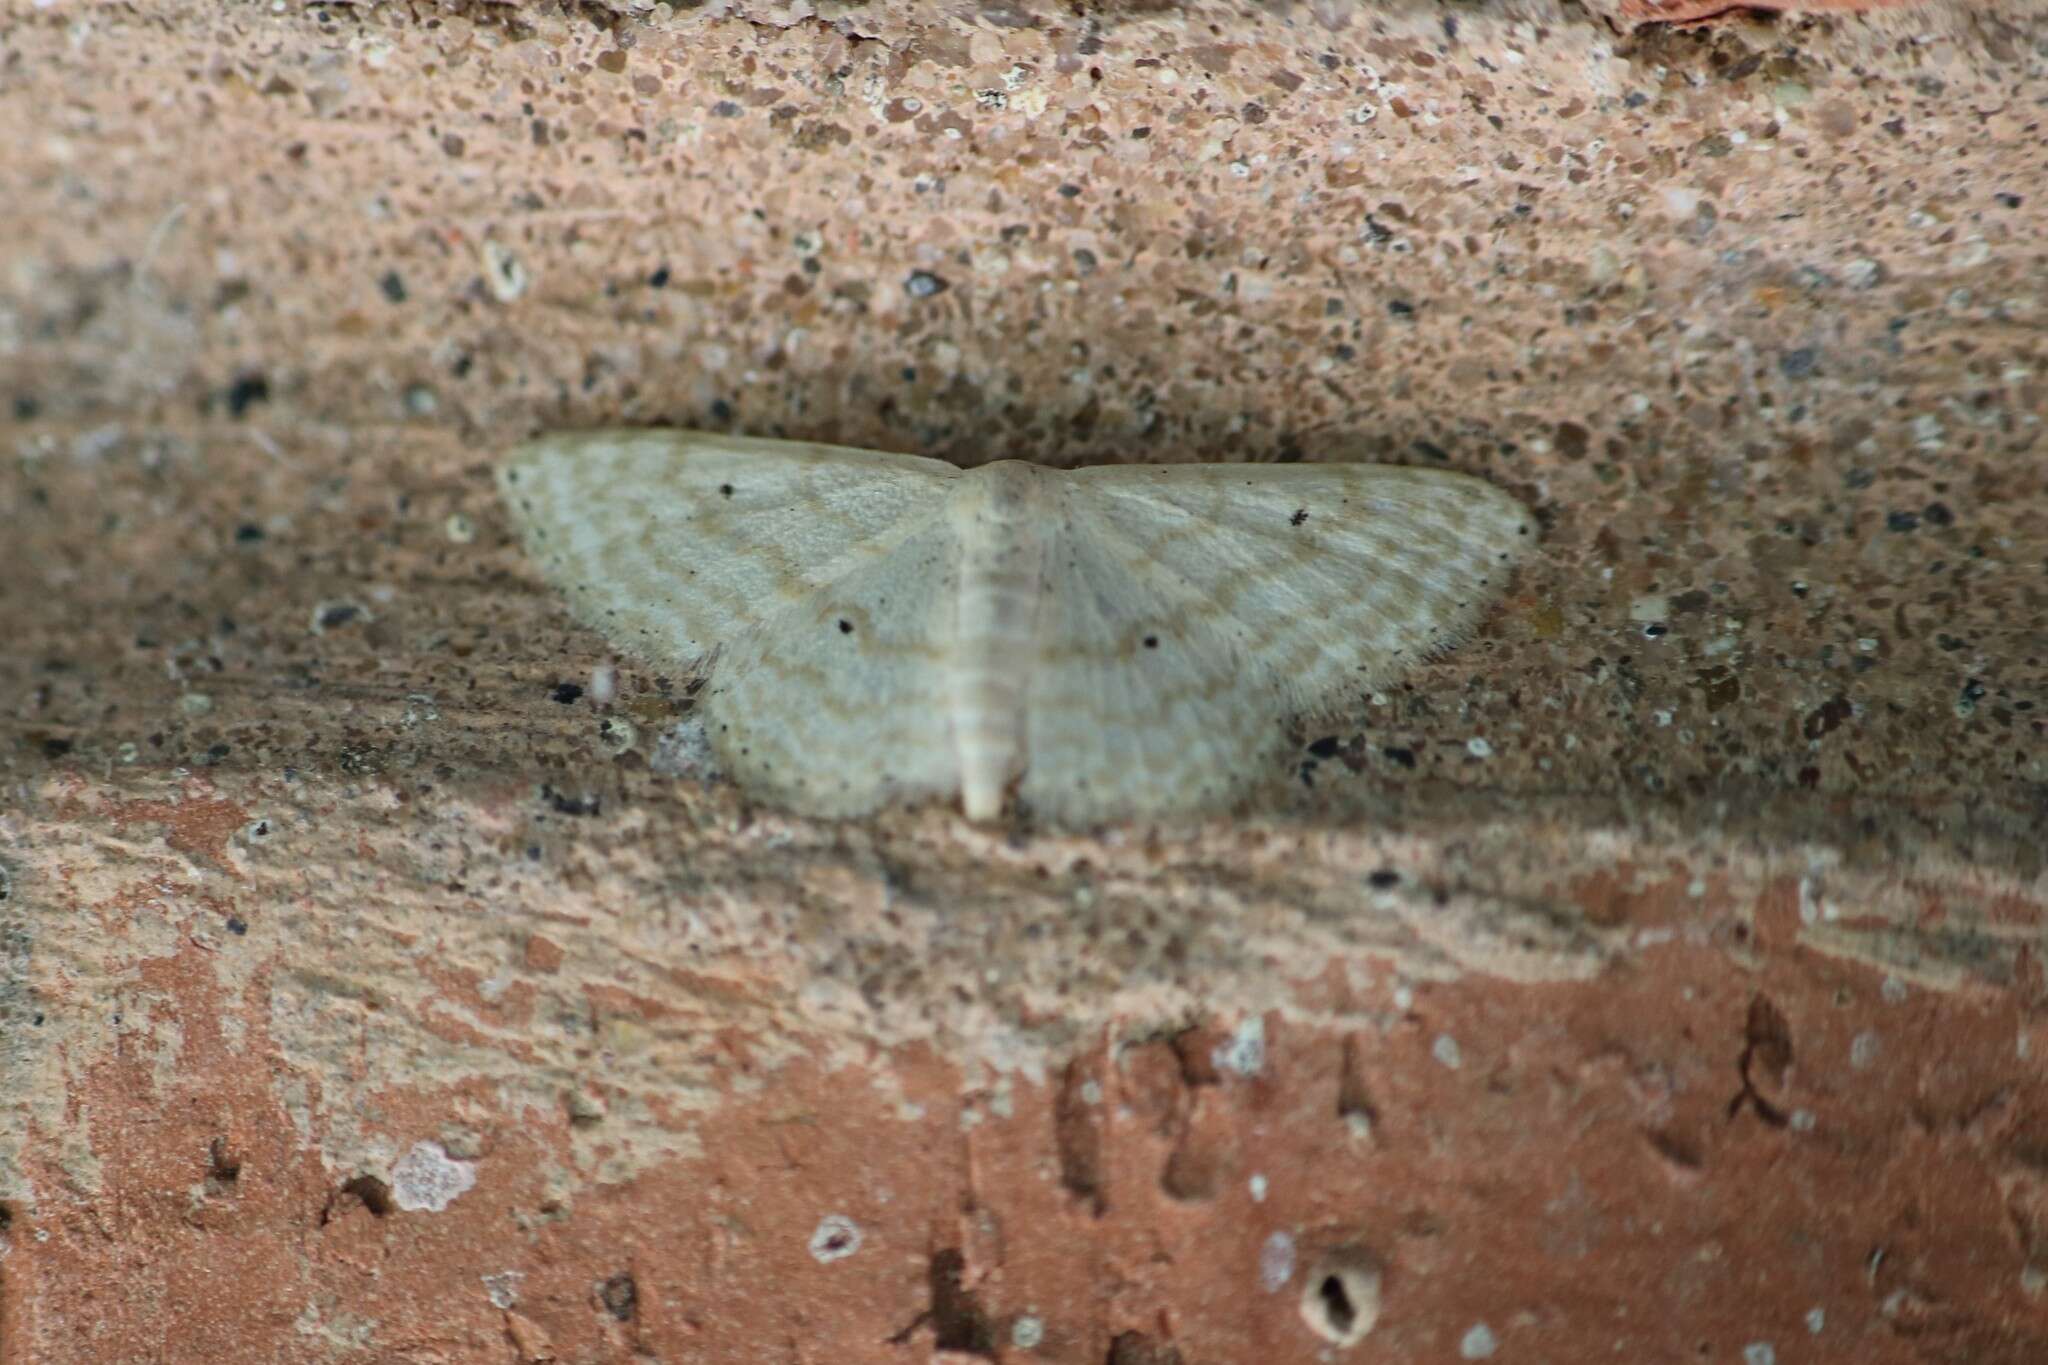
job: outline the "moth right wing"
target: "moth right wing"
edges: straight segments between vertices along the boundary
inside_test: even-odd
[[[1176,577],[1148,568],[1130,543],[1104,527],[1090,493],[1062,499],[1065,511],[1049,550],[1035,667],[1025,698],[1025,771],[1017,792],[1022,805],[1038,817],[1069,828],[1131,818],[1167,818],[1225,809],[1252,780],[1264,774],[1283,737],[1279,721],[1287,709],[1288,690],[1275,679],[1249,671],[1231,622],[1215,613],[1208,598]]]
[[[1511,495],[1480,479],[1443,470],[1365,464],[1097,466],[1071,472],[1069,501],[1086,519],[1092,536],[1124,557],[1134,581],[1155,582],[1183,597],[1233,642],[1248,679],[1279,685],[1303,707],[1322,706],[1344,689],[1379,686],[1464,638],[1503,588],[1514,565],[1534,542],[1535,518]]]
[[[1038,661],[1027,702],[1027,769],[1019,792],[1027,806],[1067,825],[1217,809],[1264,772],[1283,742],[1287,715],[1337,703],[1346,689],[1382,685],[1467,633],[1533,536],[1533,519],[1512,497],[1480,480],[1442,471],[1366,465],[1092,466],[1063,475],[1059,536],[1047,572]]]

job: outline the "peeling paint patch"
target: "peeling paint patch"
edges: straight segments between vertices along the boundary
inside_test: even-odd
[[[118,829],[134,823],[162,823],[166,842],[172,849],[190,856],[206,859],[236,875],[227,859],[227,842],[251,819],[245,807],[225,799],[203,797],[189,798],[180,800],[132,800],[108,804],[104,814]]]

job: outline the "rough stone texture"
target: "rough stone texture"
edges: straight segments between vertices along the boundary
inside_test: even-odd
[[[1786,12],[1804,14],[1843,12],[1856,13],[1894,7],[1901,0],[1619,0],[1619,3],[1597,3],[1589,6],[1594,12],[1611,16],[1632,26],[1654,23],[1693,25],[1724,18],[1738,19],[1751,12]]]
[[[817,6],[12,4],[0,24],[0,531],[0,1361],[1318,1361],[2034,1361],[2048,1358],[2048,1014],[2043,1008],[2048,688],[2048,299],[2048,24],[2025,3],[1636,30],[1625,7]],[[1302,728],[1303,757],[1237,819],[1064,838],[972,827],[936,808],[837,826],[757,810],[686,762],[690,680],[624,667],[608,710],[582,691],[607,658],[518,555],[489,489],[493,454],[535,428],[659,421],[981,459],[1386,458],[1485,474],[1540,510],[1547,541],[1478,640],[1387,694]],[[1325,1328],[1377,1283],[1378,1317],[1360,1344],[1326,1356]]]

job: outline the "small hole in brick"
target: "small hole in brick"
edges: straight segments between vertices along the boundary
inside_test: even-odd
[[[1343,1281],[1338,1275],[1324,1276],[1317,1290],[1324,1320],[1334,1337],[1347,1336],[1356,1320],[1357,1314],[1346,1292]]]
[[[637,1283],[631,1274],[622,1272],[607,1279],[601,1288],[600,1297],[607,1311],[619,1322],[630,1322],[637,1313]]]
[[[1378,1319],[1381,1303],[1381,1275],[1374,1257],[1360,1248],[1340,1248],[1325,1255],[1316,1265],[1306,1283],[1301,1303],[1303,1321],[1316,1335],[1338,1347],[1352,1347],[1370,1333]]]
[[[332,1221],[350,1197],[357,1201],[375,1217],[380,1219],[388,1215],[394,1206],[391,1189],[387,1183],[373,1175],[363,1174],[346,1181],[330,1198],[320,1218],[323,1226]]]

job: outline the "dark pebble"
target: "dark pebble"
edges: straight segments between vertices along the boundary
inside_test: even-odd
[[[1779,366],[1782,373],[1789,378],[1803,378],[1813,373],[1817,362],[1817,353],[1814,348],[1804,347],[1787,352],[1780,357]]]

